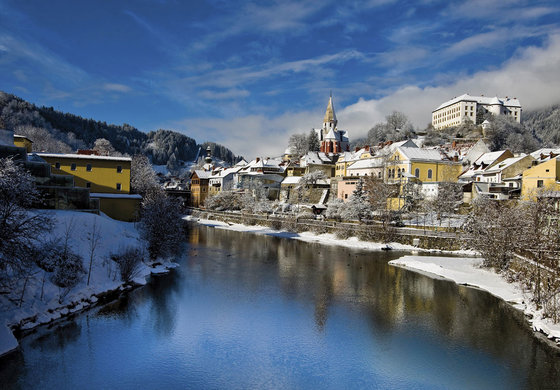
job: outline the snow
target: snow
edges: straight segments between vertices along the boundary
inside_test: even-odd
[[[0,328],[0,357],[18,348],[18,343],[16,339],[7,325],[2,325]]]
[[[61,158],[84,159],[104,160],[119,161],[131,162],[133,160],[129,157],[125,157],[103,156],[93,155],[71,154],[66,154],[44,153],[37,153],[38,157]]]
[[[109,259],[110,255],[131,246],[144,247],[144,243],[135,224],[114,220],[104,215],[64,210],[50,210],[45,212],[54,220],[53,229],[43,238],[47,239],[64,238],[66,229],[70,227],[70,245],[73,251],[82,257],[86,273],[89,266],[89,237],[94,221],[100,230],[100,239],[96,248],[89,286],[87,286],[87,273],[83,275],[78,285],[72,289],[59,304],[59,288],[52,283],[48,275],[45,280],[42,300],[41,295],[44,272],[38,268],[28,283],[21,308],[4,294],[0,296],[0,324],[6,324],[8,327],[0,327],[0,356],[13,349],[13,340],[9,328],[19,327],[23,329],[30,329],[39,325],[48,323],[65,315],[84,309],[98,301],[98,297],[103,293],[121,288],[125,285],[120,279],[116,263]],[[151,273],[162,273],[177,265],[169,261],[158,259],[160,265],[153,267],[145,263],[140,263],[138,273],[133,281],[138,284],[145,284]],[[18,288],[18,299],[21,289],[21,284]]]
[[[419,272],[431,276],[435,275],[455,282],[455,283],[484,290],[509,303],[514,307],[524,312],[535,331],[544,333],[549,338],[560,342],[560,324],[555,324],[549,319],[543,317],[542,310],[537,310],[531,302],[529,294],[517,284],[508,282],[500,275],[489,269],[481,268],[481,258],[450,257],[404,256],[396,260],[390,261],[391,265]]]
[[[351,237],[347,239],[340,239],[331,233],[318,234],[311,232],[296,233],[282,230],[278,231],[268,227],[256,225],[254,226],[211,220],[194,218],[188,215],[184,220],[194,221],[202,225],[209,226],[220,229],[258,234],[293,239],[301,241],[319,243],[325,245],[336,245],[351,248],[370,250],[381,250],[389,246],[395,250],[420,250],[416,247],[398,243],[385,244],[359,240],[357,237]]]

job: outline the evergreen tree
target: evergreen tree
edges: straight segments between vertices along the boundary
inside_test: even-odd
[[[316,131],[312,128],[308,137],[308,151],[313,151],[317,152],[320,151],[320,143],[319,138]]]

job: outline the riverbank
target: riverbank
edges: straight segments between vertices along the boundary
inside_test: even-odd
[[[294,233],[262,226],[250,226],[188,216],[184,219],[203,225],[221,229],[267,235],[323,244],[324,245],[336,245],[351,248],[367,250],[382,250],[388,247],[394,250],[413,251],[442,254],[450,254],[462,257],[405,256],[399,259],[389,262],[389,264],[421,273],[431,277],[438,277],[454,281],[455,283],[484,290],[505,301],[516,309],[521,310],[525,315],[534,331],[542,333],[550,340],[560,346],[560,324],[555,324],[550,320],[543,317],[543,311],[535,308],[528,293],[524,291],[516,283],[509,283],[500,275],[491,270],[479,267],[483,259],[475,257],[475,251],[448,251],[420,248],[410,245],[395,243],[384,244],[359,240],[356,236],[345,239],[339,239],[332,233],[318,234],[310,232]]]
[[[320,234],[307,231],[305,232],[297,233],[284,230],[276,230],[269,227],[257,225],[249,226],[247,225],[200,218],[191,216],[187,216],[183,219],[190,221],[206,226],[235,231],[252,233],[292,239],[307,242],[314,242],[326,245],[334,245],[357,249],[370,250],[387,250],[385,249],[408,251],[415,251],[429,253],[442,253],[455,254],[467,256],[476,256],[475,252],[467,250],[447,251],[439,249],[428,249],[406,244],[396,242],[384,243],[368,241],[363,241],[356,237],[350,237],[346,239],[337,238],[335,234],[329,233],[324,233]]]
[[[560,324],[556,324],[547,318],[543,318],[543,310],[535,308],[531,301],[531,296],[516,283],[509,283],[498,273],[481,267],[482,259],[476,258],[446,257],[435,257],[406,256],[389,262],[392,265],[425,274],[431,277],[440,277],[454,282],[458,284],[483,290],[505,301],[515,308],[523,312],[535,332],[540,332],[560,346]]]
[[[69,247],[82,258],[86,272],[81,278],[80,282],[66,294],[50,280],[49,275],[37,267],[30,271],[30,276],[23,289],[24,280],[16,285],[15,291],[0,295],[0,356],[17,349],[17,340],[12,333],[20,334],[40,325],[44,325],[87,309],[112,296],[145,284],[151,275],[165,273],[178,265],[169,261],[162,261],[154,263],[140,263],[131,282],[121,282],[117,264],[109,259],[111,255],[129,247],[144,247],[139,232],[135,224],[114,220],[106,216],[80,212],[54,210],[47,212],[53,221],[53,229],[42,238],[46,240],[63,239],[69,231]],[[91,234],[94,226],[99,230],[100,238],[95,249],[89,286],[87,282],[87,270],[89,266]]]

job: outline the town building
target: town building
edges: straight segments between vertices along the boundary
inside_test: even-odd
[[[199,207],[203,205],[205,201],[208,196],[209,190],[209,181],[211,174],[211,172],[200,169],[197,169],[192,172],[190,177],[191,201],[191,206],[195,207]]]
[[[99,202],[99,209],[113,219],[125,221],[132,221],[137,220],[142,198],[139,194],[130,194],[131,166],[131,158],[127,157],[100,156],[92,152],[82,152],[82,154],[71,154],[37,153],[38,157],[50,164],[53,175],[69,175],[73,177],[75,187],[88,189],[90,193],[90,198]]]
[[[335,113],[333,99],[331,94],[325,114],[322,129],[313,129],[317,134],[320,144],[320,151],[329,155],[336,155],[344,152],[349,151],[349,141],[347,131],[337,129],[338,121]]]
[[[482,114],[489,113],[496,115],[506,115],[511,117],[520,124],[522,108],[518,99],[506,97],[506,98],[478,96],[472,96],[468,94],[464,94],[443,103],[432,112],[432,125],[434,129],[443,129],[449,127],[458,126],[466,122],[471,122],[475,124],[480,124],[476,117],[481,118]]]
[[[553,192],[560,191],[560,157],[555,156],[547,159],[544,161],[524,171],[522,175],[522,182],[521,197],[526,200],[534,199],[543,192]],[[533,163],[538,163],[538,160]]]

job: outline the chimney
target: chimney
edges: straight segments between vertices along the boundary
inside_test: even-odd
[[[369,152],[370,151],[370,147],[371,146],[367,145],[363,148],[365,148],[365,151]]]
[[[458,156],[456,153],[454,156],[453,154],[452,161],[454,162],[458,162]]]
[[[355,148],[355,152],[358,152],[360,149],[360,147],[356,146]]]
[[[260,160],[260,159],[258,156],[256,159],[257,164],[259,162]]]
[[[453,141],[452,143],[452,147],[453,149],[456,148],[456,141]]]

